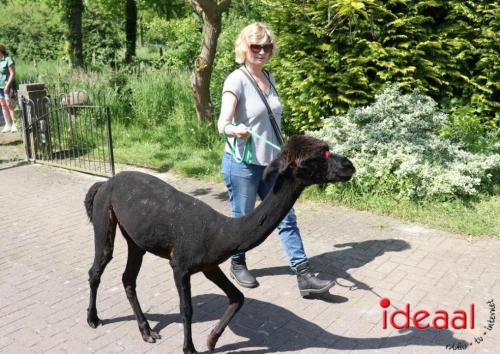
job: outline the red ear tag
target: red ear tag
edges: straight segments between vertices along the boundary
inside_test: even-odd
[[[329,158],[331,154],[332,153],[328,150],[324,152],[324,156],[326,160],[329,159]]]

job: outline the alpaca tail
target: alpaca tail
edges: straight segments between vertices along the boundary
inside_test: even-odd
[[[92,222],[92,218],[93,204],[95,195],[99,189],[105,182],[97,182],[91,186],[88,191],[86,195],[84,203],[89,221]]]

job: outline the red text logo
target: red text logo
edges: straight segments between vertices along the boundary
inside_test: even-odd
[[[411,311],[410,304],[406,304],[403,309],[398,309],[392,312],[383,309],[382,319],[382,325],[383,329],[387,329],[389,325],[395,329],[406,329],[410,328],[410,324],[415,328],[423,330],[432,327],[435,329],[446,329],[450,328],[457,329],[475,329],[475,311],[474,304],[470,304],[468,311],[462,310],[446,311],[448,310],[437,310],[432,313],[424,309],[420,309],[416,311]],[[387,309],[391,304],[390,298],[382,298],[379,303],[382,308]]]

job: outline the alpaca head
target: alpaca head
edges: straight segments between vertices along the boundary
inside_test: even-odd
[[[345,157],[330,152],[328,144],[321,140],[309,136],[301,135],[291,137],[278,156],[266,169],[264,173],[264,178],[276,172],[280,175],[292,174],[297,179],[305,186],[316,184],[321,184],[348,181],[356,171],[350,160]]]

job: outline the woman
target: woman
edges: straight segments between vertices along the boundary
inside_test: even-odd
[[[275,145],[279,145],[280,141],[279,131],[282,108],[278,94],[274,86],[274,77],[264,70],[264,66],[277,51],[276,41],[273,33],[267,25],[258,22],[245,27],[241,32],[235,44],[236,61],[244,66],[234,71],[225,80],[222,97],[221,113],[218,122],[218,131],[236,139],[237,151],[243,151],[247,139],[252,139],[253,147],[251,161],[237,162],[231,153],[231,149],[227,143],[222,162],[222,172],[229,195],[233,217],[240,217],[254,210],[257,194],[262,200],[268,194],[274,183],[274,178],[262,182],[262,175],[265,168],[278,154],[278,150],[267,144],[261,139],[255,139],[249,133],[248,128]],[[288,257],[291,267],[297,274],[299,291],[303,294],[327,292],[335,282],[321,280],[312,273],[303,246],[294,211],[292,208],[278,227],[281,243]],[[260,285],[246,267],[245,253],[234,254],[231,260],[231,277],[242,286],[252,288]],[[273,127],[267,107],[254,84],[258,86],[273,113],[277,125]]]
[[[2,133],[17,132],[17,129],[15,123],[14,107],[10,99],[13,95],[14,91],[15,73],[15,66],[14,62],[8,54],[5,46],[0,43],[0,104],[2,107],[2,112],[5,123]]]

